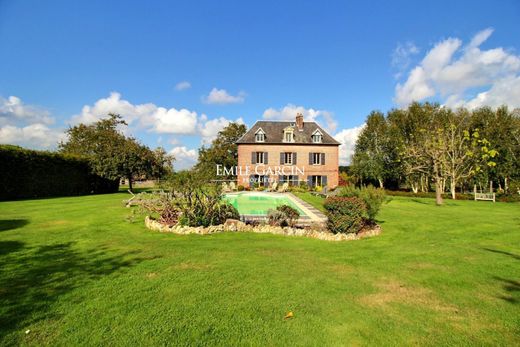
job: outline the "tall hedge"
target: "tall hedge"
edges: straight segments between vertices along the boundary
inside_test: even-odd
[[[68,196],[117,192],[119,184],[118,180],[108,180],[92,173],[86,160],[76,157],[53,152],[36,151],[24,149],[20,147],[7,145],[0,145],[0,200],[57,196]]]

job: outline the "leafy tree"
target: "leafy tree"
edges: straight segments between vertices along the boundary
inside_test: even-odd
[[[198,161],[194,168],[204,179],[228,178],[232,177],[217,177],[217,173],[216,168],[218,164],[228,168],[236,166],[238,163],[238,149],[236,143],[237,140],[244,135],[247,129],[245,125],[236,123],[233,122],[219,132],[217,138],[213,140],[211,146],[207,148],[203,147],[199,149],[199,154]]]
[[[393,152],[390,146],[390,138],[388,128],[384,114],[374,110],[368,117],[365,126],[359,136],[355,146],[355,151],[352,164],[354,172],[362,179],[367,179],[376,180],[383,189],[385,179],[389,178],[392,174]]]
[[[126,178],[129,182],[129,187],[132,191],[132,183],[135,178],[145,177],[150,178],[157,178],[166,173],[174,158],[168,155],[161,149],[154,151],[141,144],[135,139],[124,135],[118,128],[128,125],[118,114],[109,114],[109,116],[91,125],[80,124],[67,130],[68,140],[59,144],[60,152],[83,156],[88,159],[93,171],[100,176],[112,179]]]

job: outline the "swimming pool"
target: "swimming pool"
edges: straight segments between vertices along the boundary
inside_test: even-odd
[[[275,193],[249,192],[242,192],[238,193],[232,193],[224,195],[224,199],[236,208],[241,215],[266,216],[269,209],[276,209],[277,206],[288,205],[294,208],[300,212],[300,216],[305,216],[306,214],[303,210],[286,195]]]

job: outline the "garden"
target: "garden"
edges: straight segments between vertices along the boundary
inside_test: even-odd
[[[307,345],[319,340],[326,345],[346,341],[352,344],[417,344],[424,345],[459,344],[517,345],[520,341],[518,306],[520,302],[520,244],[518,204],[449,200],[442,206],[435,206],[435,199],[396,197],[382,204],[375,221],[383,227],[383,233],[377,237],[351,242],[329,242],[302,237],[247,233],[221,233],[209,235],[180,235],[150,231],[121,203],[130,196],[124,192],[113,194],[0,202],[0,302],[0,344],[52,345],[103,344],[202,344]],[[323,198],[307,193],[300,193],[317,201]]]

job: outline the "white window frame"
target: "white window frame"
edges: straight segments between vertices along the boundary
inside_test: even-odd
[[[284,165],[293,165],[294,161],[294,154],[291,152],[284,152]]]
[[[323,175],[313,175],[314,179],[314,186],[312,187],[316,187],[318,186],[322,187],[323,185]],[[312,178],[311,181],[313,181]]]
[[[265,152],[256,152],[256,164],[265,164]]]
[[[264,131],[260,128],[260,130],[259,128],[255,134],[255,142],[265,142],[265,135]],[[261,140],[259,140],[259,137],[261,137]]]
[[[321,165],[321,159],[322,153],[313,153],[313,158],[312,165]]]
[[[319,129],[315,130],[311,136],[311,138],[313,143],[322,143],[323,139],[323,135]]]
[[[291,143],[294,142],[294,131],[290,130],[285,130],[284,133],[284,137],[283,142]],[[290,137],[288,140],[288,136]]]

